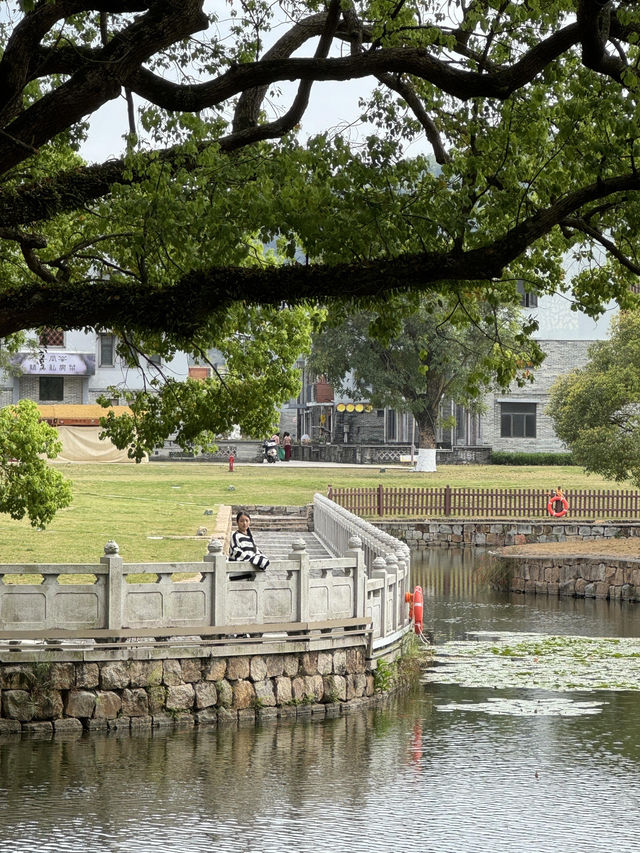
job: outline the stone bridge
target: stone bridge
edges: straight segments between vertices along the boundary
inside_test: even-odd
[[[380,658],[393,662],[410,627],[404,594],[410,590],[409,548],[318,494],[313,501],[313,531],[260,532],[260,545],[273,559],[268,570],[237,579],[238,563],[228,563],[222,540],[212,539],[201,562],[139,564],[126,562],[113,541],[98,562],[87,564],[0,565],[0,731],[45,732],[182,724],[209,723],[276,716],[337,713],[376,694],[375,672]]]

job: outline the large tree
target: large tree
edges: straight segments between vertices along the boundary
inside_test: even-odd
[[[553,421],[555,432],[571,451],[576,462],[587,470],[617,481],[631,480],[640,488],[640,311],[624,311],[613,320],[610,338],[590,345],[588,365],[559,378],[552,388],[550,402],[547,409]]]
[[[394,332],[380,338],[371,327],[381,320],[375,311],[356,310],[343,317],[339,311],[330,312],[328,325],[315,335],[309,365],[319,373],[323,373],[336,388],[359,399],[371,401],[376,407],[389,406],[414,415],[419,431],[419,448],[416,470],[433,471],[436,466],[436,439],[443,401],[453,401],[472,410],[480,410],[482,394],[495,384],[507,385],[514,373],[522,383],[532,376],[529,368],[539,364],[543,357],[542,350],[523,333],[518,308],[513,306],[494,309],[469,295],[467,301],[450,302],[439,297],[424,297],[418,300],[399,295],[385,308],[399,318]]]
[[[43,325],[114,329],[132,352],[202,351],[215,344],[240,305],[277,306],[309,300],[376,297],[399,291],[442,291],[447,297],[471,291],[495,304],[512,298],[518,278],[540,293],[571,287],[579,305],[595,315],[612,296],[624,303],[640,269],[638,253],[640,174],[637,169],[640,8],[628,0],[481,0],[280,2],[206,3],[202,0],[24,0],[2,3],[0,79],[0,336]],[[303,145],[295,137],[315,82],[368,78],[378,85],[361,110],[376,129],[358,148],[328,133]],[[130,124],[121,157],[89,166],[76,155],[90,116],[103,104],[120,97]],[[277,238],[288,263],[266,263],[257,247]],[[295,81],[298,90],[290,103],[272,106],[283,81]],[[569,282],[563,263],[571,251],[580,259],[579,273]],[[421,147],[429,156],[405,157]]]

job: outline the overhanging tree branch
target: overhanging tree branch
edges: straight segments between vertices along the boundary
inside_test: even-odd
[[[20,329],[47,324],[54,311],[59,327],[66,328],[89,326],[116,327],[130,326],[149,332],[164,331],[185,338],[200,330],[206,319],[236,301],[267,305],[292,304],[338,298],[378,297],[391,292],[438,289],[445,282],[498,279],[508,264],[521,255],[523,251],[583,205],[621,191],[640,190],[640,174],[611,178],[570,193],[546,209],[529,218],[488,245],[475,249],[401,255],[397,257],[353,264],[319,264],[256,268],[223,267],[191,272],[171,286],[159,290],[154,283],[123,286],[114,281],[52,285],[25,284],[18,292],[0,293],[0,337]]]

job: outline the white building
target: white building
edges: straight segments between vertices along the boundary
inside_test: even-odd
[[[595,321],[580,312],[571,311],[571,299],[559,294],[536,297],[521,290],[524,311],[537,319],[539,327],[534,336],[547,356],[540,367],[532,371],[535,380],[520,388],[514,382],[506,392],[491,392],[483,398],[484,413],[477,415],[445,398],[441,405],[442,421],[455,422],[454,426],[440,427],[436,433],[440,461],[485,461],[490,451],[515,452],[566,452],[566,447],[558,440],[546,411],[551,387],[558,377],[586,364],[590,345],[607,337],[611,319],[617,311],[617,305],[611,304],[600,319]],[[326,383],[307,373],[302,365],[303,390],[297,401],[292,401],[281,422],[296,436],[306,432],[314,442],[328,441],[337,445],[385,445],[391,448],[402,445],[404,454],[417,441],[417,431],[411,415],[390,409],[373,409],[364,401],[339,397]]]
[[[613,303],[597,322],[580,312],[571,311],[571,301],[561,295],[541,296],[537,305],[530,306],[529,311],[538,321],[540,327],[534,336],[547,356],[541,366],[534,371],[534,382],[521,387],[513,384],[506,393],[497,392],[485,396],[486,412],[477,419],[475,443],[490,446],[493,451],[514,452],[561,452],[567,450],[555,434],[551,421],[546,412],[551,387],[558,377],[587,364],[589,345],[607,337],[611,319],[618,310]]]
[[[63,446],[59,461],[127,461],[126,451],[120,452],[108,441],[99,439],[99,419],[106,411],[95,402],[103,395],[110,397],[113,406],[120,405],[119,389],[140,390],[145,387],[145,374],[147,381],[159,372],[168,377],[180,380],[188,376],[187,354],[179,353],[166,363],[158,356],[140,357],[140,367],[128,367],[116,353],[116,335],[91,331],[49,329],[41,334],[38,348],[26,348],[11,358],[12,370],[0,373],[0,406],[10,405],[22,399],[33,400],[39,405],[43,418],[57,427]]]
[[[188,374],[187,356],[179,353],[169,362],[161,362],[159,357],[151,356],[151,363],[142,364],[140,368],[129,368],[116,354],[116,338],[114,334],[89,332],[77,330],[65,331],[50,329],[42,334],[38,350],[25,349],[12,358],[14,374],[0,373],[0,405],[4,406],[26,398],[41,404],[92,404],[112,386],[134,390],[144,388],[144,371],[148,377],[159,369],[176,379],[184,379]]]

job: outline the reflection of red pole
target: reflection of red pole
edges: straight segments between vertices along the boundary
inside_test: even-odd
[[[416,721],[413,730],[413,735],[411,741],[411,761],[419,767],[423,752],[422,747],[422,727],[420,721]]]
[[[231,473],[234,469],[234,457],[231,453],[229,456],[229,470]]]

